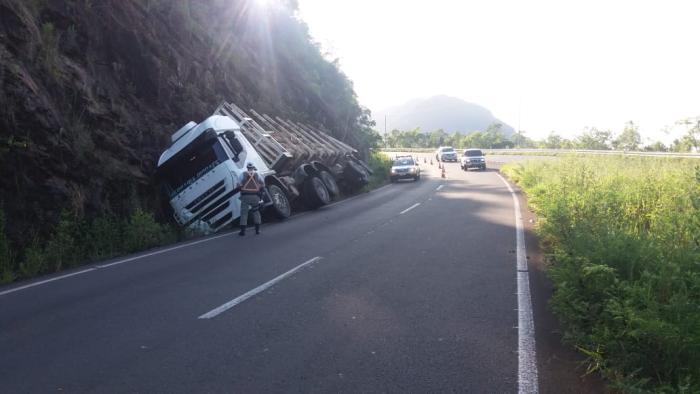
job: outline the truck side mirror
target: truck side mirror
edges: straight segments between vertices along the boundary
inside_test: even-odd
[[[224,133],[225,136],[234,154],[234,161],[236,162],[240,161],[238,157],[241,152],[243,152],[243,147],[239,140],[236,137],[234,132],[229,130]]]

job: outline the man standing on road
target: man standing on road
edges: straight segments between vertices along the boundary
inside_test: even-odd
[[[264,187],[264,181],[261,176],[257,173],[254,164],[250,162],[246,165],[247,171],[242,173],[239,180],[241,208],[240,217],[240,229],[239,236],[244,236],[246,230],[249,211],[252,212],[255,226],[256,235],[260,233],[260,228],[261,220],[260,209],[262,205],[261,195]]]

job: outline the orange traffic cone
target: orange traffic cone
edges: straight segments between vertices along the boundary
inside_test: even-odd
[[[442,168],[441,176],[442,178],[446,178],[446,175],[444,165]]]

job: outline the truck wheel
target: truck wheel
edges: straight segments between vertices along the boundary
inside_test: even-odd
[[[304,195],[303,193],[304,200],[309,207],[314,209],[327,204],[330,202],[330,195],[323,181],[318,176],[310,176],[304,184]]]
[[[338,185],[335,179],[332,174],[324,170],[319,172],[319,177],[323,182],[331,198],[335,198],[339,196],[340,190]]]
[[[275,185],[271,185],[267,187],[272,201],[271,209],[272,208],[273,215],[279,219],[284,219],[288,218],[291,214],[291,206],[289,201],[286,195],[283,190],[279,186]]]
[[[369,182],[369,173],[361,166],[353,161],[348,161],[346,166],[344,170],[344,177],[348,182],[353,184],[364,185]]]

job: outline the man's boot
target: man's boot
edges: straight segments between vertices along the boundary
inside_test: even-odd
[[[255,224],[255,231],[256,235],[259,235],[260,233],[260,224]]]
[[[245,236],[246,226],[242,225],[240,227],[240,231],[238,235],[241,236]]]

